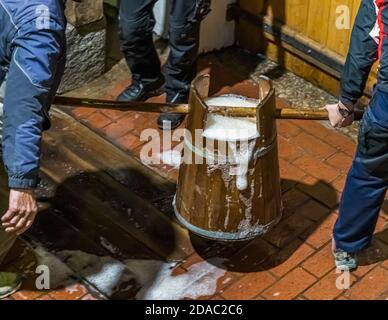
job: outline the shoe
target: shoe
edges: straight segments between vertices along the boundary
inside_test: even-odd
[[[149,84],[145,84],[140,81],[135,81],[129,86],[117,97],[117,101],[124,101],[129,102],[140,101],[144,101],[151,97],[159,95],[163,86],[165,81],[164,77],[160,77],[156,82]]]
[[[4,272],[0,272],[0,300],[8,297],[18,291],[22,284],[23,280],[22,276],[20,274]]]
[[[338,249],[334,252],[335,262],[336,266],[338,270],[343,271],[350,271],[356,269],[357,269],[358,266],[357,255],[353,253],[348,253],[340,249]]]
[[[166,113],[160,115],[157,120],[157,124],[159,129],[162,130],[173,130],[177,128],[181,125],[185,118],[185,114],[170,113]],[[168,95],[167,100],[170,103],[179,104],[183,104],[188,102],[188,95],[186,94],[177,94],[174,98],[170,99]]]
[[[332,252],[334,256],[337,269],[341,271],[350,271],[356,269],[358,266],[357,254],[353,253],[348,253],[341,249],[338,249],[335,241],[333,237],[332,240]]]

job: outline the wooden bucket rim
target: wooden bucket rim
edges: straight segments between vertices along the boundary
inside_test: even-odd
[[[269,87],[268,91],[265,96],[264,98],[259,97],[260,101],[256,108],[258,110],[260,110],[262,106],[266,104],[273,94],[275,94],[275,88],[274,90],[273,80],[266,76],[262,75],[259,76],[259,81],[255,82],[254,84],[259,86],[259,96],[260,94],[260,81],[264,81],[268,83]],[[191,85],[192,89],[195,93],[195,94],[200,101],[202,106],[207,108],[204,110],[208,110],[208,106],[205,102],[198,90],[197,85],[197,83],[201,81],[206,79],[210,82],[211,77],[210,74],[203,74],[205,75],[200,75],[198,76],[193,80]],[[230,93],[228,94],[232,94],[234,93]],[[215,96],[213,97],[217,97],[219,96]],[[249,99],[253,99],[255,98],[251,98]]]

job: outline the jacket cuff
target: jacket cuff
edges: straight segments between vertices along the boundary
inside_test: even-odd
[[[37,187],[40,181],[39,177],[29,177],[29,178],[17,176],[9,176],[8,183],[9,188],[12,189],[33,189]]]
[[[343,105],[350,109],[353,109],[355,104],[357,103],[357,99],[350,99],[343,96],[341,96],[339,100]]]

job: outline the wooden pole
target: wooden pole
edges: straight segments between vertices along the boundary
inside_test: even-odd
[[[62,96],[57,96],[54,101],[54,104],[67,107],[82,107],[100,109],[105,109],[125,111],[161,113],[174,113],[187,114],[189,111],[189,106],[186,104],[174,104],[147,102],[122,102],[106,100],[68,97]],[[290,119],[313,120],[328,120],[328,115],[327,111],[321,108],[312,108],[300,110],[291,108],[283,108],[281,109],[276,109],[275,117],[278,119]],[[234,117],[256,117],[256,108],[226,107],[209,107],[209,112]],[[364,112],[358,109],[355,113],[355,119],[360,120]]]
[[[321,108],[312,108],[300,110],[288,108],[284,108],[280,109],[276,109],[276,119],[289,119],[312,120],[328,120],[328,114],[326,110]],[[362,119],[364,111],[360,110],[355,110],[355,120],[358,121]]]
[[[113,110],[126,111],[145,112],[158,113],[166,113],[170,112],[187,114],[189,110],[188,104],[168,104],[164,103],[142,102],[124,102],[98,99],[78,98],[62,96],[55,96],[54,104],[67,107],[79,107],[101,109]]]

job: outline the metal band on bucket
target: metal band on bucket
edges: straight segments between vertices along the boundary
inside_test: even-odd
[[[189,150],[193,152],[195,154],[205,159],[211,160],[213,162],[217,160],[220,160],[220,158],[226,162],[223,163],[228,163],[228,156],[217,156],[217,157],[213,154],[211,153],[206,151],[206,149],[201,148],[203,149],[198,148],[192,144],[189,140],[185,138],[184,140],[185,146],[187,146]],[[253,156],[254,161],[255,160],[263,157],[267,154],[273,150],[277,143],[277,141],[276,136],[271,143],[266,147],[256,150]]]
[[[279,215],[275,220],[270,223],[266,225],[258,225],[254,226],[250,229],[235,233],[219,231],[210,231],[199,228],[193,225],[184,219],[181,215],[176,206],[176,194],[174,197],[173,204],[174,212],[179,222],[186,228],[195,234],[213,240],[217,239],[224,241],[244,241],[251,240],[257,237],[265,234],[275,225],[281,220],[282,214]],[[282,210],[279,211],[282,212]]]

